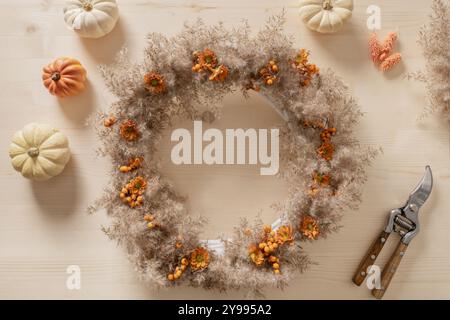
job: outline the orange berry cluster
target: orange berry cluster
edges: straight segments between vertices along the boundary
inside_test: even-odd
[[[182,258],[179,266],[176,267],[173,273],[169,273],[167,277],[169,281],[173,281],[179,279],[183,273],[187,270],[189,265],[192,271],[197,271],[205,269],[208,267],[210,258],[209,257],[209,253],[206,249],[202,247],[197,247],[191,254],[189,259],[185,257]]]
[[[312,77],[315,74],[319,73],[319,69],[315,64],[311,64],[308,62],[309,54],[305,49],[301,49],[300,51],[292,63],[292,67],[296,69],[298,72],[300,76],[300,85],[303,87],[307,86],[311,83]]]
[[[147,186],[147,181],[143,177],[139,176],[126,183],[128,184],[122,188],[120,193],[120,197],[124,203],[126,203],[132,208],[138,207],[138,206],[142,205],[143,201],[143,194]]]
[[[268,64],[259,71],[259,75],[266,85],[272,85],[278,80],[277,75],[279,70],[278,65],[277,65],[275,60],[271,59]]]
[[[145,88],[150,92],[154,94],[158,94],[164,92],[166,88],[166,86],[164,76],[158,73],[154,72],[151,72],[144,75],[144,80]]]
[[[280,227],[277,231],[272,230],[271,226],[265,226],[263,230],[263,239],[257,245],[255,244],[250,245],[248,250],[249,256],[253,263],[258,266],[262,266],[266,261],[270,264],[275,274],[280,274],[280,263],[279,259],[275,254],[276,250],[281,246],[287,243],[292,244],[294,239],[293,236],[292,226],[284,226]]]
[[[192,70],[194,72],[200,73],[205,71],[210,72],[209,80],[212,81],[221,82],[225,80],[228,75],[229,71],[227,67],[223,65],[218,65],[218,60],[216,55],[213,50],[208,49],[203,50],[205,51],[197,51],[193,53],[194,58]]]
[[[158,225],[158,224],[154,222],[154,216],[150,214],[145,214],[144,217],[144,221],[148,222],[147,223],[147,228],[149,229],[153,229],[157,227]]]
[[[179,279],[186,270],[189,264],[189,260],[185,257],[181,259],[180,265],[176,267],[174,272],[169,274],[168,275],[167,277],[169,281],[173,281]]]
[[[129,159],[128,165],[124,165],[119,167],[119,171],[123,173],[127,173],[135,170],[140,167],[143,161],[143,157],[136,157]]]

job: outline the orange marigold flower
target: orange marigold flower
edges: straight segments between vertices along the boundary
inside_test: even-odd
[[[194,52],[194,65],[192,69],[195,72],[201,72],[205,70],[209,70],[215,68],[217,65],[218,61],[216,55],[213,51],[209,49],[205,49],[204,51],[198,52]]]
[[[144,77],[144,80],[145,88],[150,92],[154,94],[158,94],[163,92],[164,91],[165,91],[166,86],[164,76],[158,73],[154,72],[149,72],[151,73],[147,73]]]
[[[314,240],[317,238],[320,233],[319,226],[316,220],[312,217],[306,214],[303,218],[300,226],[300,230],[303,235],[309,239]]]
[[[147,186],[147,180],[140,176],[138,176],[130,181],[129,186],[133,193],[138,193],[144,191]]]
[[[139,129],[138,131],[137,124],[132,120],[130,119],[123,121],[120,127],[120,134],[125,140],[129,141],[133,141],[139,138],[140,134]]]
[[[293,236],[293,231],[291,226],[281,226],[276,232],[276,238],[277,242],[281,245],[285,243],[292,243],[294,239]]]
[[[201,247],[197,247],[192,253],[190,259],[190,265],[192,270],[195,271],[204,269],[208,267],[209,263],[209,254],[208,252],[205,248]]]
[[[318,155],[322,158],[327,161],[331,161],[333,157],[334,151],[334,145],[329,142],[323,142],[319,148],[317,150]]]
[[[221,65],[216,68],[212,70],[212,73],[209,78],[210,81],[223,82],[226,78],[228,75],[228,68],[223,65]]]

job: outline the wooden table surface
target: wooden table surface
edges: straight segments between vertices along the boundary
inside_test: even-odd
[[[354,14],[343,30],[335,35],[321,35],[307,30],[299,18],[297,0],[212,0],[194,1],[158,0],[120,0],[120,22],[112,33],[98,40],[83,40],[65,27],[62,14],[63,0],[0,0],[0,75],[2,115],[0,121],[0,298],[60,298],[67,299],[96,298],[179,299],[242,298],[242,292],[219,293],[187,288],[152,291],[139,282],[122,249],[108,239],[99,229],[109,221],[103,211],[89,217],[85,210],[100,194],[107,181],[108,159],[96,158],[94,150],[98,143],[92,129],[84,125],[86,118],[97,109],[105,109],[115,99],[106,89],[97,69],[98,64],[111,64],[115,54],[125,44],[132,55],[139,58],[145,45],[145,34],[154,31],[173,36],[181,29],[184,21],[202,18],[210,24],[221,20],[231,27],[246,18],[256,32],[269,16],[287,10],[286,32],[294,35],[296,46],[312,50],[312,60],[322,68],[332,68],[346,81],[365,114],[356,132],[363,144],[383,147],[383,152],[369,170],[369,179],[364,187],[363,200],[359,210],[346,212],[341,232],[304,248],[317,264],[295,278],[285,291],[267,290],[266,297],[274,299],[371,299],[370,291],[365,287],[357,287],[350,282],[354,271],[369,245],[384,225],[389,210],[403,204],[423,173],[425,165],[431,164],[434,174],[436,187],[421,213],[421,232],[413,241],[385,297],[389,299],[450,299],[450,212],[450,160],[448,127],[435,115],[417,120],[426,102],[424,86],[403,78],[405,73],[422,68],[425,63],[416,41],[419,29],[430,11],[430,1],[384,0],[356,0]],[[247,166],[197,167],[177,168],[166,161],[164,169],[178,188],[189,196],[191,207],[211,219],[204,237],[230,232],[241,216],[254,217],[259,211],[267,223],[276,218],[270,204],[285,197],[286,186],[274,177],[260,177],[256,168]],[[24,179],[12,169],[7,152],[11,136],[29,122],[45,122],[59,128],[69,137],[73,156],[63,174],[45,183],[33,183]],[[47,93],[40,80],[42,67],[58,56],[72,56],[78,58],[88,70],[89,86],[85,92],[74,98],[59,100]],[[367,8],[371,3],[381,7],[382,28],[380,33],[383,37],[390,31],[399,31],[399,49],[405,61],[390,73],[382,74],[372,65],[367,52],[368,30],[366,26]],[[266,127],[281,120],[258,96],[247,101],[237,95],[226,97],[224,114],[217,127]],[[69,290],[66,286],[68,265],[78,265],[81,269],[81,290]],[[160,154],[167,159],[171,145],[166,139]],[[382,265],[388,258],[383,254],[378,262]],[[394,241],[389,241],[387,248],[393,249]]]

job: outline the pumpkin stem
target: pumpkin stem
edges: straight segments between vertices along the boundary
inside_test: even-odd
[[[83,1],[82,4],[84,10],[89,12],[90,11],[94,8],[93,7],[92,3],[85,1]]]
[[[30,147],[32,148],[28,149],[27,154],[31,157],[37,157],[39,154],[39,149],[35,147]]]
[[[55,72],[51,75],[51,79],[54,81],[56,81],[60,80],[61,76],[59,72]]]
[[[323,9],[325,10],[329,10],[333,9],[333,7],[331,3],[331,0],[325,0],[323,3]]]

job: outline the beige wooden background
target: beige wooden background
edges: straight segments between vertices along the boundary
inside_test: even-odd
[[[449,135],[447,127],[434,115],[418,122],[417,118],[426,102],[423,85],[403,80],[404,73],[422,68],[424,62],[416,42],[419,28],[426,20],[431,1],[383,0],[356,0],[354,15],[342,32],[332,35],[320,35],[307,30],[298,17],[297,1],[251,0],[176,1],[172,0],[119,0],[121,17],[119,24],[111,34],[99,40],[82,40],[65,27],[62,15],[63,1],[43,0],[0,0],[0,105],[0,298],[62,298],[66,299],[93,298],[184,299],[241,298],[240,291],[224,294],[184,288],[154,292],[139,283],[122,250],[103,235],[99,226],[109,223],[103,211],[90,217],[84,210],[100,193],[106,182],[108,159],[96,159],[93,152],[97,142],[92,129],[84,126],[85,119],[98,108],[106,108],[114,99],[107,91],[97,69],[97,65],[111,63],[116,52],[124,45],[128,46],[132,55],[139,59],[148,32],[157,31],[171,36],[181,29],[184,21],[200,17],[210,23],[222,20],[229,26],[237,25],[244,17],[256,31],[271,14],[279,13],[283,7],[287,9],[286,32],[294,34],[297,46],[312,50],[312,60],[322,68],[332,68],[345,79],[365,114],[357,132],[364,144],[384,147],[384,152],[371,166],[360,211],[347,213],[340,233],[304,248],[318,264],[295,279],[285,291],[267,291],[267,299],[370,299],[368,288],[353,286],[351,277],[366,249],[383,226],[389,209],[402,205],[420,177],[426,164],[431,164],[435,177],[435,188],[421,215],[422,231],[412,243],[385,298],[408,299],[450,298],[450,212],[450,188]],[[259,176],[257,168],[245,166],[177,168],[167,162],[164,170],[189,197],[192,208],[212,220],[204,237],[230,232],[240,216],[252,217],[260,211],[267,223],[276,218],[270,207],[271,202],[284,199],[286,185],[274,178]],[[14,132],[32,121],[47,122],[61,129],[70,139],[73,157],[62,175],[46,183],[30,183],[12,169],[7,152],[10,139]],[[81,60],[88,70],[89,88],[79,96],[59,101],[47,93],[40,80],[41,68],[55,58],[65,54]],[[374,68],[367,55],[366,9],[372,3],[382,8],[382,37],[392,30],[398,30],[400,35],[399,51],[404,55],[404,64],[384,76]],[[239,96],[229,96],[224,100],[225,114],[216,127],[266,127],[280,121],[274,112],[256,96],[247,101]],[[69,291],[66,287],[66,267],[71,264],[80,265],[82,273],[82,290]],[[167,141],[160,154],[167,159],[170,145]],[[386,262],[384,254],[380,262]]]

